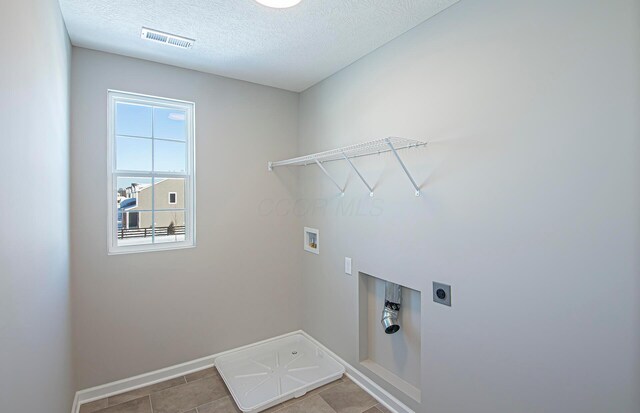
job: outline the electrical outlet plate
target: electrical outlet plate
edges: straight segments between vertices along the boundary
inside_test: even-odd
[[[352,261],[350,257],[345,257],[345,273],[349,275],[352,275]]]
[[[433,300],[434,302],[448,306],[451,306],[451,286],[441,283],[433,282]]]

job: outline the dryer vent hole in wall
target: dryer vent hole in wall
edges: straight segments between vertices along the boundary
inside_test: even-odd
[[[358,310],[359,330],[358,357],[361,367],[370,373],[376,382],[385,382],[387,386],[392,386],[410,399],[419,403],[421,399],[421,315],[421,292],[398,283],[394,273],[381,278],[361,272],[357,272],[359,285],[358,296]]]

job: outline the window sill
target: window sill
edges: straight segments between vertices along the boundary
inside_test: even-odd
[[[195,248],[196,246],[195,242],[184,242],[180,243],[173,243],[171,244],[158,246],[158,244],[150,248],[148,245],[133,246],[123,247],[111,247],[108,251],[108,255],[121,255],[141,253],[149,253],[154,252],[175,250]]]

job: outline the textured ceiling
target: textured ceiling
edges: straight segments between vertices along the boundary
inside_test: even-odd
[[[289,9],[273,9],[265,7],[252,0],[60,0],[62,11],[73,45],[140,58],[202,71],[295,91],[302,91],[334,73],[453,4],[459,0],[303,0],[299,5]],[[184,50],[143,40],[139,37],[142,26],[196,39],[193,49]]]

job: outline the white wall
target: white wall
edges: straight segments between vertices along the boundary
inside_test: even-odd
[[[398,135],[432,140],[430,147],[401,153],[425,193],[419,199],[390,155],[356,160],[364,175],[378,185],[373,205],[364,187],[343,163],[327,166],[340,181],[349,177],[345,199],[335,197],[336,190],[317,168],[309,167],[299,175],[302,197],[321,206],[304,214],[301,224],[321,230],[321,255],[303,254],[304,329],[350,362],[358,364],[357,278],[343,274],[343,256],[353,257],[353,274],[362,271],[422,290],[422,405],[406,401],[420,412],[638,412],[640,408],[640,330],[639,279],[640,219],[640,8],[637,1],[537,1],[489,0],[480,2],[463,1],[300,95],[300,154],[379,137]],[[431,301],[431,284],[433,280],[452,284],[453,307],[444,307]]]
[[[2,228],[0,235],[0,404],[2,412],[69,412],[75,390],[71,354],[71,325],[69,291],[69,222],[68,217],[69,195],[69,76],[71,48],[56,0],[20,0],[3,4],[0,19],[0,36],[5,40],[0,43],[0,136],[2,140],[2,161],[0,165],[0,181]]]
[[[74,305],[75,351],[79,389],[101,384],[198,358],[300,328],[299,291],[299,266],[296,251],[300,234],[295,222],[284,216],[274,218],[260,211],[261,199],[281,197],[296,187],[294,178],[277,180],[267,171],[266,162],[278,154],[289,153],[296,147],[298,94],[164,65],[74,47],[72,63],[71,240]],[[191,101],[196,103],[197,247],[193,249],[114,256],[107,256],[106,231],[106,93],[109,88]]]

